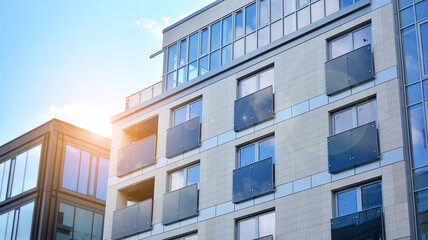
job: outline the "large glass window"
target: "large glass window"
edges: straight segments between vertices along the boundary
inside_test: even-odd
[[[275,212],[269,212],[252,217],[240,220],[237,223],[237,239],[240,240],[256,239],[264,237],[272,236],[275,240]]]
[[[60,240],[77,239],[82,240],[89,239],[102,240],[103,215],[101,214],[95,213],[91,211],[69,205],[64,203],[60,203],[58,218],[56,239]]]
[[[174,172],[170,173],[169,183],[170,191],[173,191],[196,183],[199,187],[200,171],[200,164],[196,164],[189,167],[184,168]]]
[[[333,124],[333,134],[335,134],[346,131],[359,126],[369,123],[373,121],[377,121],[377,104],[375,99],[370,101],[369,101],[346,109],[333,114],[332,116]]]
[[[366,45],[371,44],[372,40],[371,39],[371,26],[369,25],[349,33],[333,40],[329,41],[330,55],[330,60],[340,56],[359,48]]]
[[[30,202],[18,208],[5,213],[0,214],[0,239],[12,239],[12,236],[14,236],[14,239],[24,240],[31,239],[32,222],[33,218],[34,202]]]
[[[18,154],[15,158],[7,160],[1,163],[0,164],[0,201],[2,201],[9,197],[13,197],[36,187],[38,182],[38,178],[39,168],[41,153],[41,144],[22,153]]]
[[[88,152],[70,145],[66,145],[62,183],[62,187],[85,195],[89,195],[105,201],[106,198],[108,171],[109,160],[101,157],[96,156]]]
[[[271,68],[269,69],[261,72],[252,76],[239,81],[238,84],[238,96],[239,98],[244,97],[259,90],[263,89],[269,86],[273,86],[274,84],[274,70],[275,69]]]
[[[338,217],[361,211],[372,208],[377,207],[382,205],[382,197],[381,182],[375,182],[377,183],[372,183],[355,188],[346,190],[336,193],[336,216]]]
[[[177,66],[177,44],[174,44],[168,48],[168,72],[175,70]]]
[[[174,109],[173,116],[174,114],[173,119],[174,126],[178,125],[188,120],[198,117],[200,118],[200,122],[202,122],[202,99],[200,99],[185,105],[175,110]]]
[[[241,167],[246,166],[253,163],[257,161],[263,160],[268,158],[272,158],[272,161],[274,164],[275,160],[275,141],[274,137],[270,137],[266,139],[264,139],[259,141],[239,148],[238,151],[238,158],[239,156],[238,162],[238,166]]]

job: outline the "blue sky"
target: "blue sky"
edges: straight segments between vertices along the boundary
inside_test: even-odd
[[[152,60],[148,56],[161,48],[162,39],[161,34],[162,29],[179,19],[213,2],[213,0],[171,0],[165,1],[129,0],[63,0],[59,1],[45,0],[0,0],[0,146],[55,117],[105,136],[111,136],[110,117],[124,110],[126,97],[144,88],[161,80],[162,55]]]

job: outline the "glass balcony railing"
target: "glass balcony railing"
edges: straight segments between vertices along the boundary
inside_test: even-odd
[[[190,218],[198,215],[198,184],[195,184],[164,194],[163,205],[163,215],[162,224],[167,225],[172,223]]]
[[[117,168],[117,176],[121,176],[139,169],[152,164],[155,162],[156,142],[156,135],[152,135],[136,142],[129,146],[123,148],[119,150],[119,154]]]
[[[152,98],[161,94],[162,92],[162,81],[161,81],[138,92],[126,98],[126,109],[128,109],[146,101]]]
[[[177,125],[167,130],[166,155],[167,158],[169,158],[179,154],[193,149],[200,146],[200,128],[201,126],[199,117],[197,117]]]

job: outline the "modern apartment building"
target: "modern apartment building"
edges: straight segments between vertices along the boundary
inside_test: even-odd
[[[60,120],[54,119],[5,144],[0,147],[0,239],[10,240],[41,239],[102,239],[102,234],[108,176],[110,140]]]
[[[104,232],[104,239],[322,239],[418,239],[428,239],[428,162],[426,129],[428,86],[428,0],[219,0],[163,30],[163,49],[164,63],[162,81],[127,98],[126,110],[112,117],[113,131]]]

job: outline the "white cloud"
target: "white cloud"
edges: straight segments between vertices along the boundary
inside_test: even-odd
[[[76,102],[72,104],[67,104],[59,107],[54,104],[50,105],[48,114],[50,118],[56,118],[77,126],[101,135],[107,137],[111,137],[111,131],[112,127],[109,121],[111,114],[98,109],[93,106],[86,103],[80,102]]]
[[[163,20],[159,21],[159,22],[153,19],[143,17],[137,20],[136,20],[135,24],[131,25],[131,27],[140,27],[144,29],[148,30],[155,34],[156,37],[161,38],[162,36],[162,30],[167,27],[176,22],[188,16],[188,14],[183,14],[178,17],[175,21],[171,21],[171,18],[167,17],[162,17],[161,19]]]

